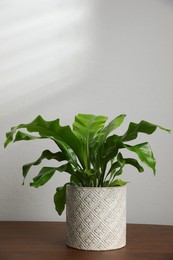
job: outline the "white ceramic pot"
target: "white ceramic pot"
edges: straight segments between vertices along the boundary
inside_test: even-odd
[[[68,246],[79,249],[86,250],[92,250],[96,251],[117,249],[126,246],[126,186],[118,187],[83,187],[67,186],[66,193],[66,226],[67,238],[66,242]]]

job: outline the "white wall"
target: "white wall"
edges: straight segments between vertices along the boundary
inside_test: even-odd
[[[30,143],[17,143],[8,147],[4,151],[3,146],[5,134],[11,126],[30,121],[39,114],[48,119],[62,118],[62,123],[70,124],[73,120],[74,115],[80,112],[106,115],[112,118],[121,113],[127,113],[127,120],[122,130],[124,131],[130,121],[137,122],[144,119],[173,129],[172,111],[173,95],[173,50],[173,1],[167,0],[123,0],[119,1],[113,0],[106,1],[100,0],[0,0],[0,7],[0,140],[1,144],[0,155],[1,172],[0,177],[0,220],[65,220],[65,215],[59,217],[55,212],[52,198],[56,187],[61,185],[68,179],[68,175],[61,173],[57,173],[46,186],[36,189],[29,187],[29,180],[39,171],[34,167],[24,186],[22,186],[21,166],[37,158],[43,149],[48,148],[55,151],[55,146],[49,141],[34,141]],[[124,174],[124,180],[131,181],[128,185],[128,222],[139,223],[173,224],[173,188],[172,152],[173,140],[172,136],[164,132],[158,131],[153,136],[139,139],[150,141],[157,160],[157,176],[153,177],[152,173],[147,167],[145,173],[140,174],[131,168]]]

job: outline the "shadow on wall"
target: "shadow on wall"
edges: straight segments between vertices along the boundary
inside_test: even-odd
[[[26,106],[29,106],[52,93],[57,96],[59,92],[76,84],[79,79],[83,77],[85,69],[87,56],[89,49],[89,34],[87,22],[89,17],[88,6],[77,1],[36,1],[32,0],[27,2],[19,1],[15,3],[11,0],[1,4],[0,17],[0,39],[1,43],[0,54],[0,76],[1,80],[0,87],[1,94],[0,101],[1,116],[5,115],[12,112],[17,111]]]

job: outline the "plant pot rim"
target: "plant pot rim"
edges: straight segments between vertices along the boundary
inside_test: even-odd
[[[82,186],[78,186],[70,184],[68,184],[67,187],[71,187],[77,189],[81,189],[79,188],[84,189],[119,189],[126,188],[126,185],[121,186],[107,187],[98,187],[88,186],[90,187]]]

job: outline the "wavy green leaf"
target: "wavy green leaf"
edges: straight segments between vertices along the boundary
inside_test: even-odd
[[[128,164],[133,166],[140,172],[144,172],[144,169],[139,163],[136,159],[132,158],[124,158],[125,162],[125,164]]]
[[[6,141],[4,143],[4,148],[6,148],[8,144],[12,142],[15,134],[18,129],[19,129],[21,125],[20,125],[16,127],[12,127],[11,130],[12,131],[7,132],[6,135]]]
[[[73,168],[72,168],[70,163],[66,163],[68,164],[61,165],[60,167],[44,167],[42,168],[37,176],[33,178],[33,182],[29,184],[31,185],[29,186],[35,186],[33,187],[37,188],[43,185],[49,181],[52,176],[53,176],[56,171],[61,172],[66,172],[72,174],[74,173]]]
[[[118,160],[112,164],[110,168],[106,177],[109,175],[113,176],[114,177],[118,176],[118,175],[122,174],[122,170],[124,166],[129,164],[130,165],[135,167],[139,172],[143,172],[144,170],[144,169],[139,163],[136,159],[132,158],[123,158],[122,156],[120,160],[120,156],[119,154],[119,159],[117,158]],[[118,167],[119,169],[117,172]]]
[[[126,145],[124,146],[129,150],[136,153],[141,161],[146,164],[146,165],[152,169],[154,174],[156,173],[156,161],[154,157],[153,153],[150,146],[147,142],[139,144],[138,144],[134,146]]]
[[[15,139],[14,137],[14,142],[26,140],[25,141],[35,140],[38,139],[42,139],[46,137],[42,137],[30,135],[26,133],[19,131],[16,133]]]
[[[100,131],[98,140],[99,144],[99,146],[103,144],[106,138],[110,133],[116,129],[123,123],[124,119],[126,116],[127,115],[124,114],[120,115],[115,118],[106,126]]]
[[[54,159],[60,162],[67,159],[63,153],[62,152],[52,153],[52,152],[48,150],[44,150],[46,151],[43,151],[41,155],[36,161],[23,165],[22,170],[23,175],[24,179],[25,179],[31,167],[34,166],[39,165],[42,161],[42,160],[46,159],[49,160]],[[24,185],[24,180],[23,183]]]
[[[94,154],[91,158],[91,160],[93,164],[97,169],[98,167],[98,166],[105,156],[105,152],[106,153],[108,152],[104,150],[109,146],[110,149],[110,146],[112,150],[114,155],[115,155],[115,144],[114,147],[113,149],[112,145],[112,139],[111,141],[109,140],[113,138],[112,137],[108,137],[110,133],[119,127],[123,122],[126,115],[124,114],[122,114],[113,119],[112,121],[99,132],[94,144],[91,148],[94,152]],[[105,171],[105,163],[103,163],[102,171]],[[113,135],[114,142],[115,143],[115,136],[117,135]],[[106,160],[104,161],[106,162],[110,160],[110,159]],[[116,152],[118,152],[118,149],[116,149]],[[112,154],[110,153],[109,153],[110,155]],[[106,142],[106,146],[105,144]],[[117,140],[116,141],[117,143]]]
[[[43,184],[47,183],[57,170],[57,167],[43,167],[40,171],[38,175],[34,178],[33,177],[33,182],[29,184],[31,185],[29,186],[32,186],[36,188],[38,188],[40,186],[45,185]]]
[[[117,161],[113,163],[112,164],[108,172],[107,177],[109,173],[117,171],[116,170],[116,169],[121,167],[121,164]]]
[[[78,138],[85,139],[87,143],[90,143],[94,137],[104,126],[104,125],[108,118],[104,116],[97,116],[89,114],[77,114],[79,115],[75,116],[75,120],[73,124],[73,131]]]
[[[82,148],[81,143],[72,131],[70,127],[68,126],[60,126],[59,121],[59,119],[54,120],[52,121],[48,121],[44,120],[41,116],[37,116],[31,123],[27,124],[20,124],[19,126],[11,128],[11,131],[6,134],[7,139],[4,144],[5,148],[11,141],[12,143],[13,139],[16,141],[26,140],[26,138],[30,139],[47,138],[54,140],[59,147],[68,154],[69,158],[69,161],[71,158],[71,162],[75,163],[74,158],[74,152],[82,165],[84,166],[84,164],[82,154]],[[37,137],[33,136],[23,133],[19,131],[17,133],[17,130],[22,128],[26,128],[28,132],[36,132],[41,136]]]
[[[117,179],[113,181],[109,184],[109,187],[121,186],[125,186],[128,182],[123,181],[119,179]]]
[[[62,187],[57,187],[56,192],[54,196],[54,200],[55,208],[59,215],[61,215],[64,210],[66,202],[66,189],[67,183]]]
[[[172,131],[170,130],[157,125],[151,123],[143,120],[138,124],[137,124],[133,122],[130,123],[128,128],[126,132],[122,137],[121,135],[121,140],[124,142],[136,139],[138,135],[138,133],[144,133],[149,135],[153,133],[157,128],[161,128],[159,129],[166,131],[170,133]]]
[[[124,146],[122,142],[120,140],[119,136],[115,135],[111,135],[113,136],[108,137],[105,142],[103,146],[101,155],[102,156],[98,157],[98,163],[101,163],[103,165],[103,169],[105,169],[105,168],[109,161],[110,161],[116,157],[118,153],[119,149],[124,148]]]
[[[90,156],[91,151],[91,147],[93,144],[94,140],[98,133],[104,126],[105,123],[107,119],[107,117],[103,116],[96,116],[88,114],[78,114],[75,118],[75,120],[73,124],[73,131],[76,136],[81,140],[82,140],[83,146],[83,155],[85,163],[85,168],[90,169],[90,164],[91,154]],[[94,141],[97,142],[97,141],[98,140]]]

